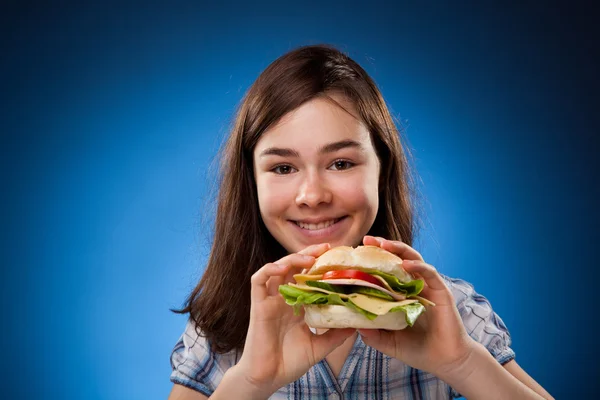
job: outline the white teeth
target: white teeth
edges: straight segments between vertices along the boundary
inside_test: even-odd
[[[296,222],[296,224],[300,227],[304,229],[311,230],[318,230],[326,228],[334,224],[336,220],[332,220],[328,221],[322,222],[318,224],[308,224],[301,222]]]

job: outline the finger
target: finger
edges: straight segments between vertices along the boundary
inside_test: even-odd
[[[448,290],[441,276],[434,267],[422,261],[408,260],[403,260],[403,267],[407,272],[419,274],[425,281],[428,287],[434,290]]]
[[[404,242],[390,240],[380,237],[369,236],[365,236],[362,242],[366,245],[373,245],[378,246],[384,249],[397,255],[404,260],[404,259],[417,260],[423,261],[422,255],[417,251]]]
[[[356,332],[357,329],[347,328],[345,329],[330,329],[325,333],[321,335],[312,335],[312,341],[314,354],[316,363],[324,358],[335,349],[343,344],[345,340],[346,340]]]
[[[404,242],[387,240],[384,240],[381,245],[382,248],[393,253],[397,255],[402,259],[424,261],[422,255],[417,251]]]
[[[310,255],[314,257],[318,257],[331,248],[330,244],[328,243],[324,243],[316,245],[312,245],[306,248],[299,252],[299,254],[303,254]],[[310,269],[311,268],[305,268],[299,273],[303,274],[307,274]]]
[[[257,272],[252,275],[251,280],[251,301],[253,302],[262,300],[268,296],[268,292],[266,284],[270,277],[284,274],[287,272],[288,266],[284,265],[280,265],[275,263],[269,263],[260,268]]]
[[[396,344],[395,335],[400,335],[406,332],[398,331],[390,332],[382,330],[376,329],[359,329],[358,331],[362,338],[363,342],[369,346],[374,348],[386,354],[391,355],[395,355],[396,349]]]
[[[294,268],[288,268],[286,274],[281,276],[274,276],[270,277],[266,284],[267,286],[269,296],[277,295],[279,292],[279,286],[294,281],[293,276],[299,272]]]
[[[363,239],[363,244],[367,246],[375,246],[379,247],[381,243],[381,240],[376,237],[368,235],[365,235]]]
[[[312,245],[298,252],[298,254],[308,255],[314,257],[318,257],[324,253],[331,248],[330,244],[328,243],[321,243],[323,244]]]
[[[266,284],[267,288],[267,292],[269,296],[272,296],[277,295],[280,284],[281,285],[285,284],[285,278],[282,276],[273,276],[271,277],[270,277]]]
[[[267,283],[268,291],[268,295],[275,295],[278,293],[278,289],[280,285],[293,281],[293,275],[299,272],[293,268],[290,268],[285,276],[281,276],[271,277]],[[302,268],[301,273],[303,274],[309,271],[314,263],[314,259],[332,247],[327,243],[321,243],[323,244],[313,245],[306,248],[297,253],[303,256],[309,256],[313,262],[306,268]],[[294,254],[291,254],[276,262],[278,263],[284,263]]]
[[[262,267],[255,273],[251,276],[251,301],[259,301],[268,296],[267,283],[271,277],[284,277],[292,267],[296,268],[305,267],[314,263],[314,257],[295,253],[287,256],[274,263],[269,263]]]
[[[383,242],[387,240],[387,239],[377,236],[366,235],[363,239],[363,244],[366,239],[369,243],[369,245],[373,245],[380,246]]]

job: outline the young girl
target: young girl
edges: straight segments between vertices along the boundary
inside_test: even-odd
[[[397,398],[433,399],[463,396],[470,398],[527,399],[551,398],[549,394],[516,364],[506,327],[485,298],[475,292],[469,283],[440,275],[412,246],[414,218],[408,167],[396,127],[375,83],[357,63],[331,46],[307,46],[286,54],[269,65],[247,92],[225,147],[213,245],[205,273],[180,312],[190,314],[190,320],[171,356],[173,389],[171,399],[246,399]],[[414,327],[399,331],[337,329],[313,333],[278,293],[278,286],[292,280],[292,275],[312,265],[316,257],[335,245],[377,245],[403,258],[405,269],[426,281],[423,296],[436,303],[421,316]]]

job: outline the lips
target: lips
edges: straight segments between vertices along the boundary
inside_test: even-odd
[[[295,251],[298,251],[307,246],[320,243],[329,243],[332,245],[337,244],[341,245],[346,242],[345,237],[352,228],[352,219],[348,214],[341,217],[325,216],[321,218],[307,218],[300,220],[287,219],[287,227],[284,232],[285,232],[286,239],[297,243]]]
[[[330,227],[341,220],[345,217],[336,218],[327,220],[322,220],[317,222],[299,221],[293,221],[296,225],[304,230],[312,231],[316,231],[325,229]]]
[[[321,222],[317,224],[311,223],[306,223],[298,221],[295,222],[298,226],[304,229],[311,230],[318,230],[326,228],[332,225],[337,221],[335,220],[328,220],[330,221]]]

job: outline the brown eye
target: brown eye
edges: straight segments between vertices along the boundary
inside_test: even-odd
[[[336,160],[332,165],[330,168],[336,170],[345,170],[350,168],[356,164],[346,160]]]
[[[272,170],[274,173],[282,175],[289,174],[293,171],[293,168],[291,166],[287,165],[281,165],[274,167]]]

